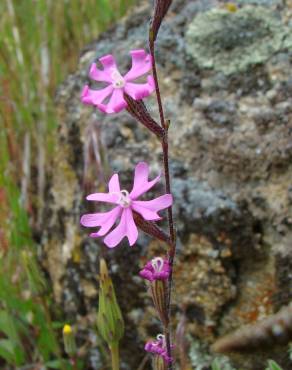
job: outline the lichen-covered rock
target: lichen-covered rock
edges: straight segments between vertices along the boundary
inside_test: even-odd
[[[189,33],[195,23],[213,14],[220,16],[226,14],[221,2],[213,0],[176,0],[161,30],[157,54],[162,93],[167,115],[171,120],[170,132],[171,170],[178,241],[175,275],[173,314],[176,323],[183,313],[186,317],[187,330],[191,335],[190,344],[193,367],[197,366],[194,353],[197,347],[204,351],[205,367],[212,358],[208,353],[208,347],[217,336],[270,314],[292,299],[291,274],[292,198],[291,194],[292,126],[292,92],[290,51],[282,44],[287,25],[288,7],[278,5],[275,1],[265,3],[266,9],[242,3],[236,13],[226,15],[226,19],[243,16],[244,23],[227,23],[227,29],[234,31],[229,41],[219,32],[217,40],[231,44],[231,50],[221,50],[206,40],[202,56],[211,55],[220,59],[220,70],[215,62],[207,67],[190,56]],[[98,299],[98,260],[101,255],[107,258],[126,323],[126,334],[122,344],[122,369],[137,369],[144,356],[142,349],[144,340],[161,330],[143,282],[138,276],[138,272],[148,258],[163,251],[166,247],[141,233],[137,245],[130,249],[125,243],[114,250],[106,250],[101,241],[88,238],[88,230],[82,230],[79,224],[80,214],[90,211],[90,204],[84,200],[86,194],[104,188],[105,182],[114,171],[119,171],[125,188],[130,187],[131,174],[135,164],[142,159],[150,164],[153,177],[161,168],[161,149],[156,139],[124,112],[118,115],[105,116],[80,103],[80,93],[87,79],[88,67],[95,58],[112,52],[116,55],[122,70],[126,70],[131,62],[127,52],[134,48],[146,48],[146,38],[150,8],[148,3],[142,5],[116,26],[83,51],[77,70],[60,86],[56,98],[59,116],[58,144],[46,201],[46,216],[43,228],[42,250],[46,268],[51,278],[56,302],[62,306],[67,317],[77,322],[82,334],[80,340],[85,337],[85,331],[89,333],[88,368],[101,368],[98,341],[93,331]],[[231,358],[235,366],[245,370],[262,370],[271,353],[256,357],[248,356]],[[251,24],[253,33],[244,36],[244,42],[239,46],[235,34],[242,26]],[[246,63],[245,54],[248,49],[251,54],[264,49],[265,58]],[[146,102],[152,114],[158,116],[154,97]],[[239,63],[234,63],[230,55],[234,52],[242,57]],[[157,195],[163,193],[163,183],[152,191]],[[285,369],[288,364],[279,356]],[[250,41],[254,46],[255,50],[250,49]],[[270,50],[271,37],[274,41]]]
[[[292,41],[291,30],[282,23],[271,10],[263,7],[251,7],[244,7],[233,12],[226,9],[220,9],[216,8],[204,13],[197,15],[190,24],[187,31],[187,52],[193,57],[200,68],[211,68],[217,71],[227,74],[231,74],[245,71],[250,67],[266,61],[275,53],[286,48],[292,47]]]

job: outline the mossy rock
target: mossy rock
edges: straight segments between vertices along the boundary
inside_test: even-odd
[[[197,15],[189,26],[187,33],[187,51],[195,60],[199,67],[212,69],[222,72],[227,75],[247,70],[250,66],[263,63],[267,60],[275,53],[292,45],[292,39],[291,34],[287,28],[275,15],[272,11],[262,7],[252,7],[248,6],[233,12],[223,9],[213,9],[205,13]]]

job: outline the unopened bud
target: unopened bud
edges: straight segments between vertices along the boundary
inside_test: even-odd
[[[100,282],[99,301],[99,305],[97,319],[97,325],[100,335],[109,346],[113,343],[117,342],[123,337],[124,333],[124,323],[122,315],[116,297],[112,281],[109,275],[105,260],[101,258],[100,263]]]
[[[64,347],[65,351],[68,356],[72,356],[76,354],[77,350],[75,338],[72,328],[70,325],[66,324],[63,328],[63,337]]]

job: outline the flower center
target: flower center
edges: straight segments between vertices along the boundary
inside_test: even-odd
[[[155,257],[157,258],[152,259],[151,264],[155,272],[161,272],[163,269],[164,264],[164,260],[160,257]]]
[[[114,88],[123,88],[125,85],[125,81],[121,74],[116,70],[115,70],[111,73],[112,83]]]
[[[131,199],[127,190],[121,190],[119,194],[119,198],[117,202],[120,205],[124,208],[128,208],[131,204]]]
[[[162,344],[162,347],[166,347],[166,343],[165,336],[162,334],[158,334],[157,337],[157,342],[155,343],[160,344]]]

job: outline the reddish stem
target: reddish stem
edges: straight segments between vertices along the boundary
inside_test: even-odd
[[[165,186],[166,193],[172,194],[171,193],[170,175],[169,168],[169,162],[168,139],[168,123],[165,121],[163,108],[158,79],[156,66],[155,53],[155,47],[154,40],[150,39],[149,46],[152,59],[153,75],[155,86],[156,95],[158,106],[161,124],[165,131],[164,137],[162,141],[163,161],[164,166]],[[168,356],[172,358],[170,326],[171,308],[171,301],[172,283],[173,277],[172,273],[175,253],[176,249],[176,238],[173,217],[173,212],[172,206],[168,208],[168,218],[167,216],[170,237],[170,241],[171,241],[168,252],[169,263],[171,268],[171,270],[168,281],[168,294],[167,301],[168,321],[168,325],[164,329],[166,341]],[[168,370],[173,370],[172,363],[168,363]]]

